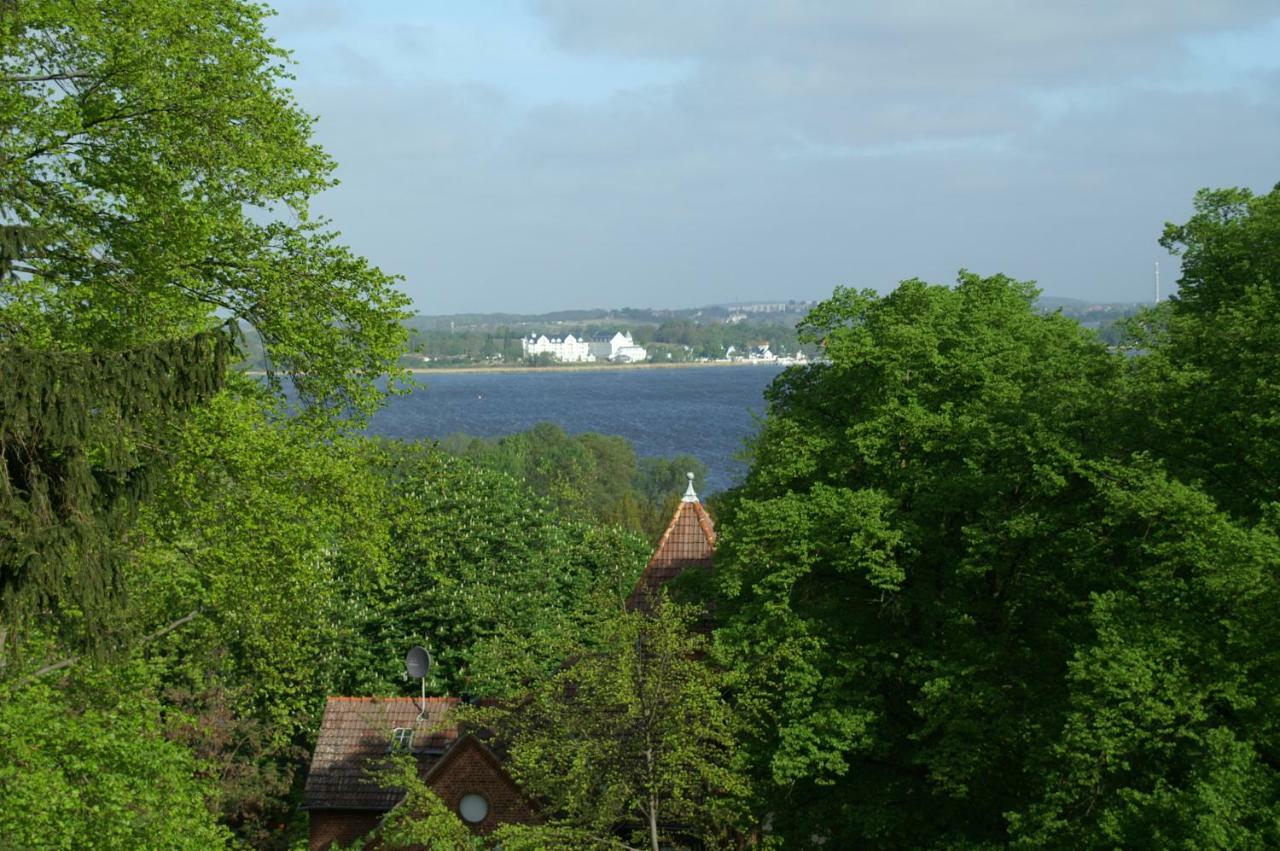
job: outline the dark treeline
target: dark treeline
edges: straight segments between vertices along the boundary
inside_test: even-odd
[[[607,526],[617,526],[656,542],[687,485],[687,473],[693,473],[696,482],[706,482],[707,467],[691,455],[670,458],[638,457],[626,438],[588,433],[570,436],[554,423],[541,423],[528,431],[499,438],[484,439],[462,434],[451,435],[439,443],[442,449],[523,481],[534,493],[550,502],[562,516],[575,517]]]

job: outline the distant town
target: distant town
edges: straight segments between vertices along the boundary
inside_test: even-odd
[[[399,365],[412,370],[615,367],[643,365],[749,364],[802,364],[821,357],[818,347],[800,342],[796,327],[818,302],[790,300],[734,303],[682,309],[621,308],[564,310],[542,314],[458,314],[441,316],[417,315],[405,321],[411,335]],[[1118,323],[1142,307],[1137,303],[1093,303],[1070,299],[1042,297],[1037,306],[1044,312],[1059,311],[1095,331],[1107,343],[1117,343],[1121,337]],[[251,368],[261,367],[261,343],[250,330],[246,363]]]
[[[795,328],[818,302],[799,300],[731,303],[684,309],[643,309],[637,308],[569,310],[536,315],[508,314],[459,314],[448,316],[417,316],[407,321],[412,335],[402,365],[416,369],[495,367],[580,367],[586,365],[687,364],[791,364],[808,362],[821,355],[816,346],[801,343]],[[1119,335],[1114,323],[1138,311],[1138,303],[1094,303],[1050,297],[1040,299],[1040,309],[1070,315],[1111,343]]]
[[[817,302],[791,300],[717,305],[688,309],[642,309],[634,308],[563,311],[538,315],[494,314],[468,314],[439,317],[419,316],[408,321],[412,336],[402,365],[416,369],[436,369],[490,367],[561,367],[718,363],[804,363],[817,355],[816,347],[800,344],[795,327]]]
[[[563,337],[548,337],[544,334],[532,334],[521,341],[524,360],[534,363],[542,359],[547,363],[579,364],[586,363],[604,363],[625,364],[642,363],[649,360],[648,349],[635,343],[630,332],[620,331],[611,334],[606,332],[580,338],[571,333]],[[809,360],[804,350],[781,357],[771,351],[768,340],[740,350],[732,344],[726,345],[723,358],[697,357],[698,361],[736,362],[741,361],[799,363]],[[685,354],[690,354],[693,347],[686,347]],[[672,358],[672,353],[668,352],[668,359]]]

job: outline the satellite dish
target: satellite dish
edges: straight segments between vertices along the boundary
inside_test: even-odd
[[[413,678],[424,679],[430,670],[432,660],[427,650],[421,646],[413,646],[406,656],[405,662],[407,675]]]

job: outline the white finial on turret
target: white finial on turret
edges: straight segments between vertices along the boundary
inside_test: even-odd
[[[688,471],[687,476],[689,481],[687,489],[682,500],[684,502],[698,502],[699,500],[693,486],[694,473]]]

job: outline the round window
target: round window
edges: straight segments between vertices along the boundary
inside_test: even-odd
[[[489,805],[486,799],[478,794],[466,794],[459,802],[459,813],[465,821],[474,824],[480,823],[487,817],[489,810]]]

